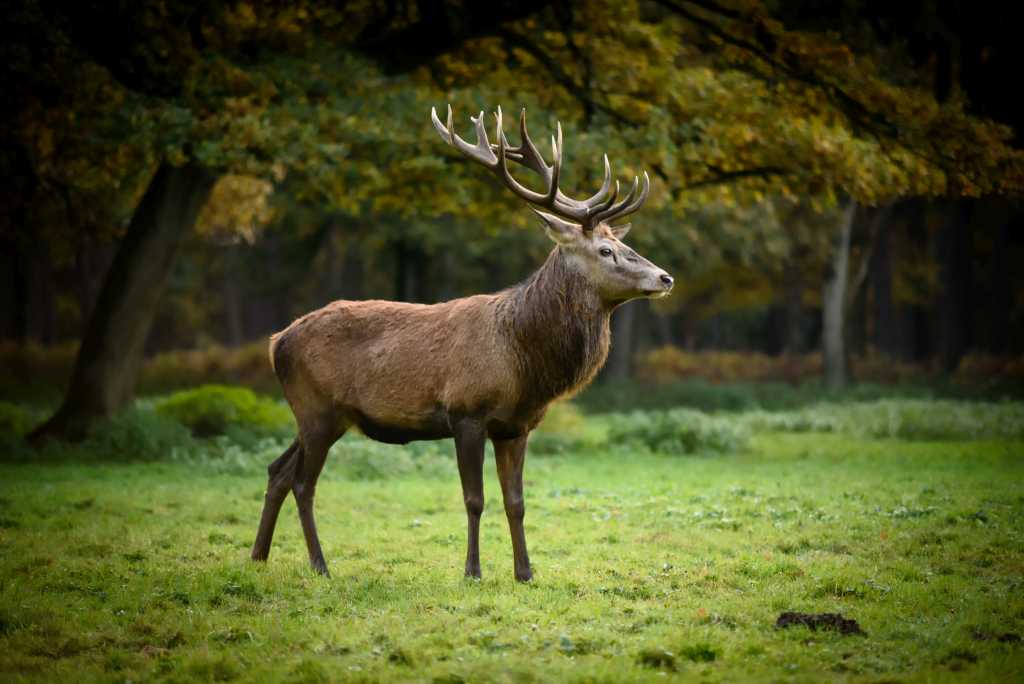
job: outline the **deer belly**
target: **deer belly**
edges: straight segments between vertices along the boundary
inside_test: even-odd
[[[376,441],[392,444],[405,444],[412,441],[433,440],[453,437],[446,412],[439,410],[424,416],[409,420],[391,420],[372,417],[364,414],[359,416],[356,425],[363,434]]]

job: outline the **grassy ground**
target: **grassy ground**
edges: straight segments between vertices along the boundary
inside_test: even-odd
[[[453,466],[406,470],[391,479],[351,481],[329,460],[318,494],[319,527],[334,579],[326,580],[310,574],[292,502],[284,509],[269,564],[248,562],[265,483],[257,469],[175,463],[0,465],[0,680],[7,681],[521,681],[661,681],[664,677],[703,681],[1020,681],[1024,672],[1024,490],[1024,443],[1005,441],[927,442],[870,439],[846,434],[760,433],[743,452],[719,456],[675,456],[611,450],[531,459],[527,465],[527,534],[537,578],[528,586],[512,579],[511,551],[496,482],[490,472],[482,534],[483,581],[462,579],[465,521]],[[773,627],[780,612],[839,612],[860,622],[866,637]]]

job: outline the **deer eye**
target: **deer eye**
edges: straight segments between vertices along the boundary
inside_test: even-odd
[[[607,247],[603,247],[599,249],[599,254],[603,257],[608,257],[612,255],[612,250]]]

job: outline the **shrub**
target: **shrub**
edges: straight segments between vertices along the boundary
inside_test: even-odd
[[[207,385],[194,389],[177,392],[155,402],[154,409],[157,414],[174,418],[192,430],[193,435],[201,437],[228,435],[239,441],[245,441],[247,432],[255,437],[266,436],[283,436],[294,431],[294,422],[290,410],[281,402],[258,395],[248,388],[217,385]]]
[[[0,401],[0,434],[6,434],[22,436],[30,432],[38,421],[36,416],[21,405],[8,402]]]
[[[670,345],[650,351],[637,359],[638,378],[654,382],[668,382],[683,379],[701,379],[716,383],[755,382],[781,382],[796,384],[819,378],[822,374],[822,357],[820,353],[773,355],[746,351],[687,351]],[[865,354],[851,358],[851,371],[854,377],[862,381],[888,384],[918,382],[934,376],[934,371],[926,364],[901,361],[870,351]],[[1014,365],[1007,362],[994,364],[985,360],[975,364],[969,357],[964,362],[973,369],[991,376],[993,368],[998,368],[1003,374]]]
[[[187,428],[174,419],[140,407],[133,407],[98,425],[90,433],[84,442],[76,445],[52,445],[48,450],[64,451],[61,455],[91,458],[99,460],[156,460],[172,458],[184,452],[194,451],[199,447]]]
[[[627,414],[610,416],[608,442],[614,445],[640,446],[657,452],[672,454],[723,453],[745,449],[749,440],[749,433],[746,427],[733,420],[714,417],[700,412],[684,409],[676,409],[668,411],[638,411]]]
[[[569,400],[556,401],[550,405],[544,418],[537,429],[543,431],[551,433],[566,433],[579,432],[584,426],[584,417],[581,411]]]
[[[173,418],[156,414],[148,407],[136,405],[105,421],[96,424],[81,442],[51,441],[33,449],[19,433],[0,432],[0,460],[11,462],[37,462],[67,460],[96,462],[101,461],[147,461],[178,458],[201,450],[205,447],[195,439],[187,428]]]
[[[749,382],[780,381],[795,382],[820,375],[822,366],[820,354],[773,356],[756,352],[712,351],[691,352],[677,347],[666,346],[651,351],[637,359],[637,375],[644,380],[659,382],[697,378],[713,382]]]
[[[586,423],[582,412],[571,402],[564,400],[551,404],[544,419],[529,438],[529,452],[536,455],[545,454],[561,454],[580,451],[599,445],[586,431]]]
[[[835,432],[852,434],[864,437],[924,440],[1024,439],[1024,403],[1007,401],[997,403],[942,400],[889,399],[870,402],[840,404],[825,403],[799,410],[774,413],[756,412],[743,417],[742,422],[753,429],[793,432]]]
[[[886,385],[867,383],[859,383],[840,390],[827,390],[817,379],[797,385],[775,382],[716,385],[697,379],[656,384],[630,381],[615,381],[592,386],[576,398],[575,403],[590,413],[602,413],[686,407],[707,412],[767,410],[775,411],[790,410],[817,405],[826,402],[840,404],[856,403],[888,399],[926,399],[939,398],[979,400],[1000,400],[1007,396],[1021,396],[1021,391],[1005,384],[985,387],[935,383],[930,385],[910,384]]]
[[[740,411],[754,409],[762,405],[762,396],[766,395],[774,397],[782,396],[793,390],[788,386],[775,383],[763,385],[746,384],[714,385],[702,380],[691,380],[663,383],[651,383],[623,380],[605,382],[589,388],[576,399],[577,403],[590,413],[611,413],[644,410],[679,408],[689,408],[705,411]]]

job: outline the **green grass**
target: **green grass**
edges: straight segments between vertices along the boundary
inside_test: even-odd
[[[1024,443],[1004,440],[917,441],[914,433],[887,440],[842,432],[755,433],[738,453],[677,456],[607,446],[527,460],[527,532],[536,578],[529,586],[514,583],[508,535],[490,456],[482,540],[482,582],[461,578],[466,524],[449,444],[380,451],[364,440],[343,441],[329,461],[318,490],[318,519],[332,580],[310,573],[293,503],[286,504],[268,564],[247,561],[262,501],[264,466],[281,444],[263,441],[256,450],[233,447],[181,462],[106,463],[75,460],[0,465],[0,681],[625,681],[661,681],[667,677],[699,681],[1021,681],[1024,644],[998,640],[1006,634],[1024,635]],[[867,637],[773,627],[779,612],[838,612],[859,622]],[[773,429],[807,429],[781,420]]]

